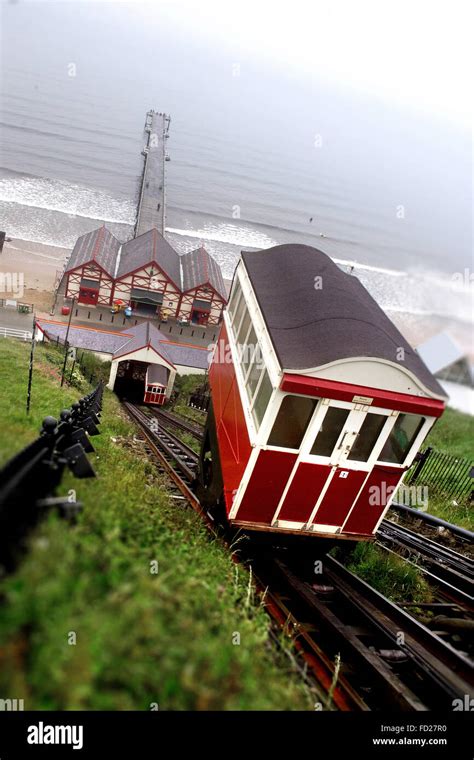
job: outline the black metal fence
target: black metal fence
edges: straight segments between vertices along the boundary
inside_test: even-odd
[[[64,517],[73,517],[81,507],[80,502],[72,501],[66,496],[53,497],[54,493],[60,482],[66,464],[77,479],[95,477],[95,472],[86,455],[94,450],[88,436],[97,435],[104,386],[100,383],[96,389],[60,413],[60,420],[48,416],[44,419],[41,432],[38,438],[12,458],[0,472],[0,565],[4,571],[11,571],[14,567],[18,556],[23,548],[27,534],[37,523],[43,513],[51,507],[57,507]]]
[[[419,484],[429,486],[433,491],[451,498],[462,500],[473,499],[473,466],[471,461],[465,458],[443,453],[430,447],[422,452],[407,473],[404,482],[409,485]]]
[[[189,396],[188,406],[199,410],[204,412],[208,411],[210,400],[210,393],[208,392],[197,391]]]

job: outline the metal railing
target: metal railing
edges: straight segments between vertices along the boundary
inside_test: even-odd
[[[32,332],[26,330],[6,327],[0,326],[0,337],[8,338],[8,337],[20,339],[26,341],[30,341],[32,338]]]
[[[40,436],[10,460],[0,472],[0,568],[8,572],[13,569],[22,550],[28,533],[37,523],[44,512],[51,507],[57,507],[62,516],[72,518],[83,506],[67,496],[54,497],[54,493],[62,478],[66,465],[77,479],[95,477],[95,472],[86,455],[94,450],[88,436],[97,435],[104,386],[100,383],[96,389],[60,413],[60,420],[49,416],[44,419]]]
[[[429,486],[433,491],[457,499],[473,498],[473,490],[474,486],[472,462],[468,459],[437,451],[429,446],[424,452],[420,453],[412,466],[408,471],[404,481],[408,485],[419,484]]]

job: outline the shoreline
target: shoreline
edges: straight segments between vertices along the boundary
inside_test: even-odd
[[[0,274],[23,278],[23,295],[16,300],[35,305],[38,316],[48,316],[52,305],[56,278],[61,271],[72,249],[14,238],[9,243],[5,243],[0,258]],[[435,334],[445,329],[457,340],[468,355],[472,356],[473,348],[470,342],[470,338],[464,330],[458,329],[447,318],[410,314],[406,312],[392,311],[388,309],[386,313],[411,345],[417,346]],[[15,298],[14,294],[0,290],[0,298]],[[230,287],[231,279],[224,278],[225,286]],[[5,283],[0,282],[0,287]]]

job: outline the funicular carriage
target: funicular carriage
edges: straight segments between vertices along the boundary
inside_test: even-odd
[[[415,352],[355,276],[344,273],[326,254],[305,245],[285,245],[254,253],[243,252],[234,276],[231,294],[209,372],[212,398],[203,448],[199,493],[203,503],[224,503],[228,521],[247,530],[318,536],[322,538],[362,540],[373,536],[403,476],[438,416],[444,411],[446,397],[444,391]],[[212,468],[204,465],[211,458]]]
[[[148,404],[163,405],[166,400],[166,395],[169,373],[167,369],[162,365],[154,364],[150,364],[147,369],[145,379],[145,383],[144,402]]]

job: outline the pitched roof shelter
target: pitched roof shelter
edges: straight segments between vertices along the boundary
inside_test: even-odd
[[[226,290],[220,267],[202,245],[199,248],[180,256],[182,271],[182,287],[183,291],[188,291],[197,287],[208,284],[225,300],[227,300]]]
[[[114,275],[117,257],[121,244],[109,230],[104,226],[85,234],[78,238],[65,268],[65,273],[90,263],[96,263],[108,274],[113,278]]]

